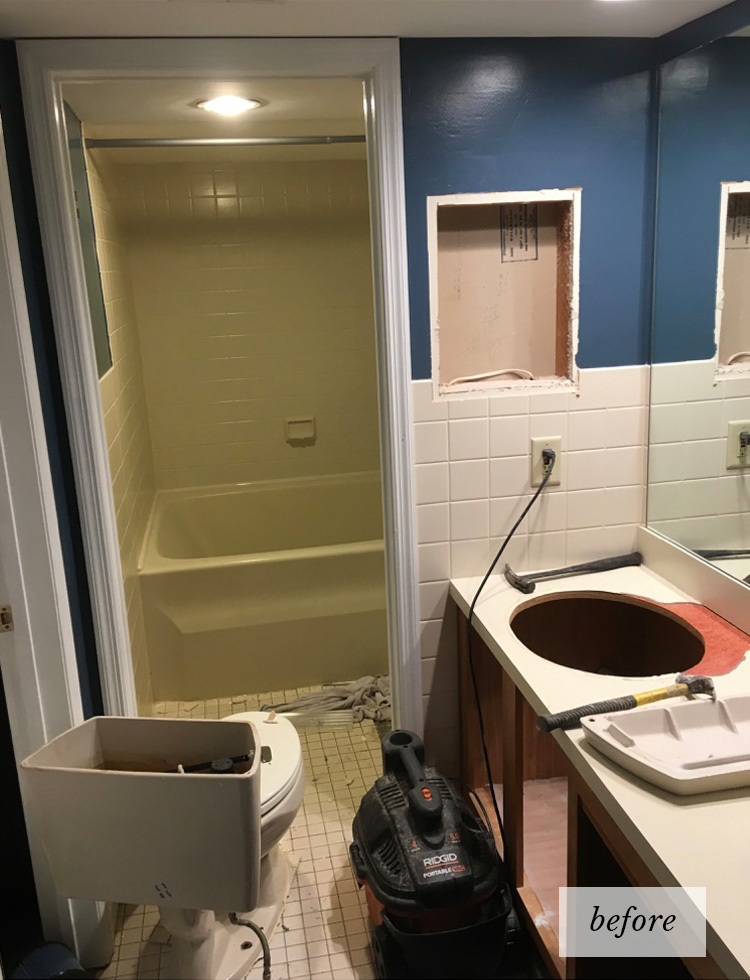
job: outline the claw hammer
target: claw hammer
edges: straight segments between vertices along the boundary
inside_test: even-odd
[[[545,732],[551,732],[559,729],[568,730],[579,726],[581,719],[590,715],[622,711],[674,697],[684,696],[691,697],[700,694],[709,695],[714,702],[716,695],[713,679],[709,676],[678,674],[675,679],[675,683],[666,687],[585,705],[554,714],[539,716],[538,727]]]

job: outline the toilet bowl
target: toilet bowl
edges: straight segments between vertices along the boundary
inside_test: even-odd
[[[305,785],[303,760],[300,740],[296,729],[288,719],[271,713],[250,711],[235,714],[222,719],[228,722],[244,722],[252,724],[261,750],[260,779],[260,844],[259,899],[253,909],[242,912],[236,925],[226,915],[210,912],[196,913],[192,910],[160,909],[162,923],[172,937],[172,948],[165,963],[171,971],[169,975],[191,980],[208,977],[233,980],[245,976],[261,953],[260,945],[254,942],[242,925],[243,919],[249,918],[271,939],[280,919],[292,879],[290,856],[276,846],[291,825],[303,801]],[[206,935],[205,950],[201,950],[202,934]],[[251,827],[248,833],[257,834],[257,827]],[[175,936],[182,940],[175,944]],[[249,951],[241,952],[248,945]]]
[[[304,797],[304,771],[300,739],[290,720],[262,712],[249,712],[218,720],[97,716],[63,733],[23,761],[22,773],[35,799],[36,813],[58,888],[67,897],[157,905],[166,940],[162,953],[162,974],[177,980],[241,980],[266,949],[257,930],[269,941],[279,923],[297,861],[278,844],[291,825]],[[207,773],[203,760],[239,759],[236,771]]]
[[[303,760],[300,739],[295,727],[288,719],[272,713],[249,711],[228,716],[225,721],[242,721],[252,723],[255,727],[264,750],[260,770],[261,858],[265,857],[290,827],[303,801],[305,785]]]

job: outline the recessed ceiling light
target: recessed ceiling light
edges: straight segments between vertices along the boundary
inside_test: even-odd
[[[262,104],[256,100],[248,99],[233,95],[225,95],[197,103],[198,107],[207,111],[216,113],[227,116],[234,116],[259,107]]]

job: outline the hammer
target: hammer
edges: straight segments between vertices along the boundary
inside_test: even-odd
[[[538,572],[530,575],[519,575],[506,563],[504,570],[504,575],[509,584],[519,591],[525,594],[530,594],[534,592],[536,587],[536,582],[556,578],[613,570],[631,566],[639,566],[642,562],[642,557],[640,553],[635,553],[596,560],[559,569]]]
[[[713,701],[717,701],[713,679],[707,676],[678,674],[675,679],[675,683],[663,688],[589,704],[554,714],[538,716],[538,728],[547,733],[558,729],[568,730],[579,726],[581,719],[590,715],[619,712],[673,697],[683,696],[692,697],[699,694],[709,695]]]

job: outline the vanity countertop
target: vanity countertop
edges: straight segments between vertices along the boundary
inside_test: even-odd
[[[708,951],[728,977],[750,977],[750,791],[739,790],[679,798],[653,787],[613,764],[586,744],[581,730],[553,734],[562,750],[663,885],[702,886],[707,887]],[[675,673],[646,678],[623,678],[592,674],[553,664],[528,650],[510,631],[512,610],[536,597],[563,592],[598,591],[644,597],[663,604],[696,601],[644,566],[539,583],[532,598],[509,587],[501,572],[493,573],[475,608],[472,624],[536,713],[553,713],[584,704],[673,683]],[[718,697],[750,693],[750,655],[732,671],[714,678]],[[450,593],[465,616],[482,578],[452,579]]]

